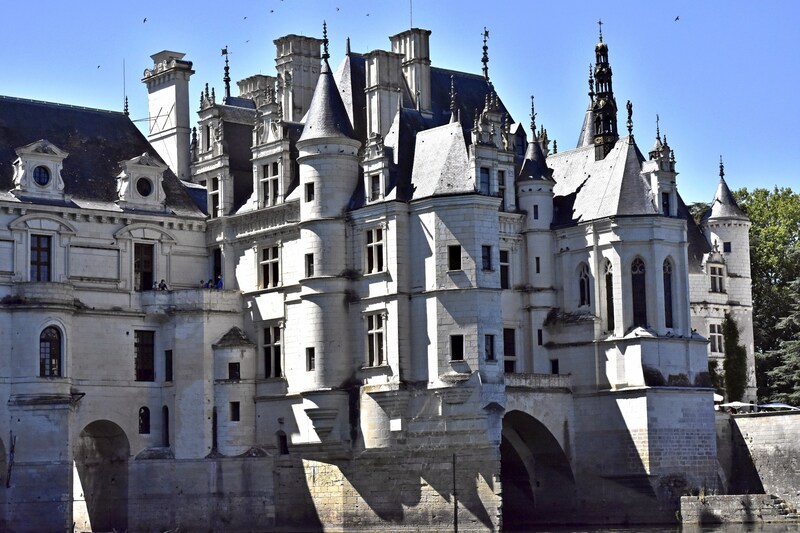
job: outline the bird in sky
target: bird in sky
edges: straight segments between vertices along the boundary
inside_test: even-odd
[[[97,69],[101,68],[100,67],[100,65],[97,65]]]
[[[146,23],[147,21],[147,17],[144,17],[143,21],[141,22]]]
[[[674,20],[677,21],[679,21],[680,17],[681,16],[676,16]]]

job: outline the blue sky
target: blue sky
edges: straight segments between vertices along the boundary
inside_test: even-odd
[[[724,157],[727,180],[732,188],[784,186],[800,192],[800,171],[795,160],[800,153],[798,146],[800,67],[798,37],[800,2],[768,0],[758,2],[734,0],[672,1],[485,1],[427,0],[383,2],[363,0],[242,0],[226,5],[222,2],[153,2],[43,1],[6,4],[0,42],[5,54],[0,94],[121,111],[125,86],[133,119],[147,119],[146,89],[140,82],[142,71],[153,64],[148,56],[163,49],[185,52],[196,70],[190,89],[194,105],[205,82],[222,90],[222,47],[228,46],[234,81],[256,73],[274,74],[274,38],[291,33],[321,37],[322,19],[327,19],[333,68],[342,60],[347,35],[355,52],[389,48],[388,36],[403,31],[413,25],[431,30],[431,57],[433,66],[480,73],[483,26],[490,30],[490,78],[515,119],[527,125],[531,94],[536,95],[537,123],[545,126],[562,151],[575,146],[587,104],[588,66],[594,59],[598,18],[602,18],[604,39],[609,46],[621,132],[625,124],[624,105],[629,98],[634,106],[634,136],[645,154],[655,139],[655,115],[676,154],[679,190],[687,202],[711,201],[717,184],[719,155]]]

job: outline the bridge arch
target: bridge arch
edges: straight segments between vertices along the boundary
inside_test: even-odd
[[[130,455],[130,443],[123,429],[115,423],[108,420],[97,420],[89,424],[81,431],[73,447],[74,467],[74,476],[78,477],[73,482],[73,521],[78,526],[93,531],[125,531],[128,527],[128,462]]]
[[[550,522],[564,518],[564,513],[575,510],[576,496],[575,480],[569,459],[561,445],[545,424],[528,414],[517,410],[506,413],[503,419],[501,450],[502,513],[504,529],[510,531],[524,529],[532,525]]]

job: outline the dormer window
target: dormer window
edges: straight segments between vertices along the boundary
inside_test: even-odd
[[[117,179],[118,204],[124,208],[163,210],[166,202],[166,195],[162,186],[163,174],[168,166],[146,153],[140,156],[120,163],[122,170]]]
[[[44,198],[63,198],[64,190],[64,183],[60,176],[63,162],[69,154],[48,141],[43,139],[20,148],[16,149],[18,157],[14,163],[14,174],[13,178],[14,186],[11,193]]]

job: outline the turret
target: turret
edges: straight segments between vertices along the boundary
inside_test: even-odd
[[[617,127],[617,105],[614,97],[612,85],[612,72],[608,58],[608,45],[602,41],[602,22],[599,21],[600,28],[599,41],[595,48],[596,60],[594,71],[595,87],[596,91],[592,109],[594,116],[594,132],[595,160],[604,159],[614,146],[619,137]]]
[[[669,146],[665,135],[662,143],[658,122],[658,114],[656,120],[656,141],[649,153],[649,160],[642,165],[642,174],[648,181],[653,194],[653,202],[664,216],[677,216],[677,191],[674,153]],[[632,114],[632,105],[628,102],[629,114]]]
[[[154,63],[153,68],[145,70],[142,81],[148,87],[148,97],[149,127],[148,140],[174,173],[181,179],[188,180],[190,176],[189,168],[190,160],[190,131],[188,86],[190,77],[194,73],[191,62],[182,60],[186,54],[164,50],[151,56]]]

